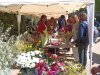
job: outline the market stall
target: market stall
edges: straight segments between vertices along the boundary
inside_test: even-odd
[[[38,16],[40,16],[44,14],[49,15],[47,16],[52,16],[56,14],[57,15],[61,15],[61,14],[65,15],[74,11],[78,9],[80,9],[75,7],[80,7],[80,8],[84,5],[88,6],[87,7],[88,20],[89,36],[89,49],[90,55],[89,53],[90,61],[91,64],[90,65],[91,68],[92,62],[92,53],[93,37],[93,28],[94,30],[93,26],[94,28],[93,22],[94,24],[94,0],[90,1],[92,0],[87,0],[89,1],[85,0],[79,1],[79,0],[76,2],[80,2],[78,3],[74,3],[77,1],[74,2],[73,0],[71,1],[59,2],[51,4],[48,3],[43,5],[44,4],[39,4],[23,5],[14,5],[9,7],[9,6],[4,7],[3,6],[3,10],[2,7],[0,7],[2,10],[0,11],[9,12],[17,13],[19,15],[17,17],[18,21],[18,32],[20,35],[20,29],[21,15],[24,14],[29,14],[33,15],[31,14],[35,15],[34,14]],[[53,65],[48,72],[46,71],[50,68],[46,66],[48,66],[46,63],[42,63],[45,61],[42,57],[41,60],[43,62],[40,63],[38,58],[41,57],[41,52],[37,51],[38,52],[28,52],[23,54],[25,55],[21,54],[19,57],[19,60],[16,62],[20,62],[18,64],[23,68],[25,68],[21,70],[25,72],[28,69],[24,67],[26,67],[30,68],[31,67],[36,67],[34,66],[38,67],[36,68],[34,68],[36,74],[38,68],[38,70],[39,72],[41,64],[41,63],[46,65],[43,65],[47,67],[43,68],[42,66],[43,71],[42,69],[43,73],[56,74],[60,72],[62,68],[62,72],[64,70],[62,66],[62,63],[64,62],[59,62],[60,66],[59,70],[58,68],[58,62],[53,64],[52,62],[52,65]],[[56,48],[61,48],[69,46],[67,45],[68,46],[63,45],[61,40],[57,38],[56,37],[53,41],[53,44],[51,39],[50,41],[51,38],[49,38],[50,42],[48,42],[50,43],[46,46]],[[48,56],[47,55],[46,62],[47,62],[49,58],[48,58],[50,55],[52,59],[53,56],[53,58],[57,58],[56,62],[58,60],[60,60],[56,57],[58,57],[57,55],[47,54]],[[26,44],[21,41],[20,40],[20,45],[21,43],[24,44],[24,51],[26,47],[27,50],[28,49],[32,49],[31,46],[31,45],[30,43],[27,48],[26,45]],[[41,45],[40,46],[41,42],[39,41],[34,43],[35,44],[39,44],[36,46],[40,47]],[[23,58],[23,55],[25,59],[24,59],[25,61],[22,61],[21,62],[21,58]],[[33,58],[37,60],[38,61],[31,61]],[[29,61],[28,63],[26,60],[30,60]],[[54,40],[56,40],[56,44],[54,41]],[[49,65],[50,67],[51,63],[49,63]],[[55,68],[58,69],[58,70],[55,70]],[[82,4],[80,4],[81,1]],[[45,56],[44,54],[43,58]],[[32,59],[29,58],[32,57]],[[31,71],[31,69],[28,70]],[[72,7],[69,6],[74,6]],[[70,7],[70,9],[68,8],[69,7]],[[29,54],[28,56],[26,55]],[[26,65],[24,64],[27,63]],[[40,53],[40,57],[39,55]],[[37,62],[37,66],[36,64]],[[32,64],[29,64],[30,63]],[[32,69],[33,71],[33,68]]]

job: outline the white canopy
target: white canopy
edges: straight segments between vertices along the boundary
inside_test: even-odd
[[[25,14],[36,14],[34,15],[41,16],[43,14],[45,14],[49,16],[58,15],[64,14],[65,15],[69,13],[71,13],[75,11],[75,10],[79,10],[80,8],[85,7],[86,4],[84,3],[78,2],[66,3],[62,3],[56,2],[58,3],[54,3],[50,4],[52,3],[48,4],[26,4],[28,5],[24,4],[14,4],[6,6],[0,6],[0,11],[6,12],[10,13],[10,12],[14,13]]]

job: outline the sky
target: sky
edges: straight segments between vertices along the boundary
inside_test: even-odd
[[[50,2],[54,1],[52,2],[57,1],[66,1],[64,0],[0,0],[0,2],[4,3],[2,2],[6,3],[4,2],[8,3],[7,2],[11,3],[10,2],[12,3],[15,2]]]
[[[25,4],[30,3],[40,3],[45,2],[43,3],[49,2],[53,2],[66,1],[72,1],[70,0],[0,0],[0,4],[6,5],[6,4],[19,3],[27,3]],[[74,1],[75,1],[76,0],[74,0]]]
[[[49,3],[52,2],[50,3],[55,2],[63,2],[67,1],[65,2],[76,1],[95,1],[93,0],[0,0],[0,4],[4,5],[17,3],[18,5],[18,3],[21,4],[25,4],[38,3]]]
[[[71,1],[69,0],[0,0],[0,2],[43,2],[54,1],[52,2],[57,1]],[[76,0],[74,0],[74,1],[75,1]]]

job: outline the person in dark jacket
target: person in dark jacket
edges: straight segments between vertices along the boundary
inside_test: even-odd
[[[88,28],[87,19],[87,15],[84,13],[80,13],[79,15],[79,19],[80,23],[79,21],[79,27],[78,36],[76,42],[78,48],[79,58],[79,62],[85,67],[86,66],[87,58],[87,50],[89,42],[88,35]]]
[[[61,16],[58,21],[58,23],[59,29],[61,29],[67,25],[66,20],[64,15],[61,15]]]
[[[100,40],[96,40],[98,36],[99,38],[100,36],[100,24],[95,18],[94,21],[94,38],[93,39],[94,43],[100,42],[98,41]]]

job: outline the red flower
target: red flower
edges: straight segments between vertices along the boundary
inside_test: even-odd
[[[53,55],[51,55],[51,58],[53,59],[57,58]]]
[[[37,69],[40,70],[40,65],[39,62],[36,66]]]
[[[58,56],[57,57],[58,61],[60,61],[60,58],[62,57]]]
[[[46,53],[49,58],[51,55],[51,53],[47,52],[49,53]]]

